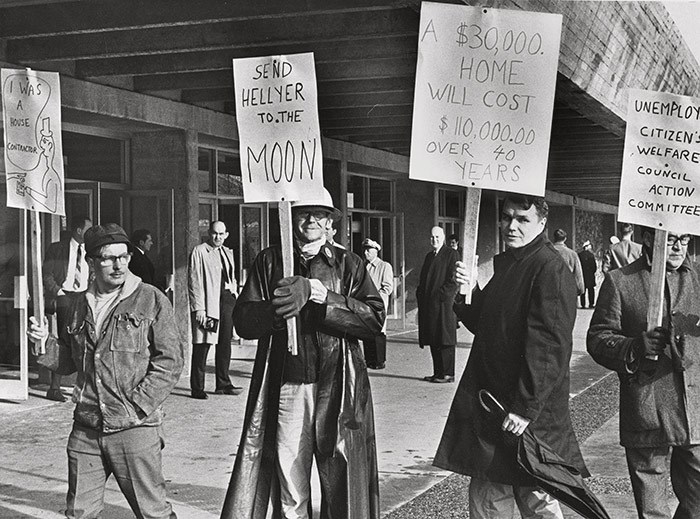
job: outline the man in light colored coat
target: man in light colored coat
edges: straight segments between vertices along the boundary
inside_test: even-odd
[[[615,241],[611,237],[611,245],[604,257],[602,268],[603,273],[628,265],[640,257],[642,253],[642,248],[640,244],[632,241],[634,229],[633,225],[628,223],[622,223],[620,226],[620,232],[621,238]]]
[[[368,272],[383,301],[387,314],[389,306],[389,299],[393,291],[394,281],[393,269],[390,263],[384,261],[378,257],[378,253],[381,249],[381,245],[377,242],[369,238],[365,238],[362,243]],[[363,341],[365,358],[368,368],[373,369],[384,369],[386,361],[386,319],[380,333],[374,339]]]
[[[654,235],[654,230],[643,229],[643,256],[628,265],[608,273],[603,283],[587,336],[587,349],[596,362],[618,373],[620,381],[620,443],[625,448],[628,467],[639,517],[687,519],[700,517],[700,319],[700,283],[698,269],[687,258],[690,235],[668,234],[662,326],[647,332],[647,313]],[[670,514],[666,483],[669,471],[669,460],[671,481],[679,504],[675,514]]]
[[[562,229],[556,229],[553,235],[553,241],[552,243],[554,247],[564,260],[574,276],[578,295],[584,294],[585,290],[583,274],[581,263],[577,254],[565,244],[568,234]]]
[[[206,362],[208,352],[211,345],[216,343],[215,369],[216,381],[215,394],[237,395],[243,389],[233,385],[230,378],[229,371],[233,330],[233,311],[235,306],[237,290],[233,252],[223,244],[228,235],[224,222],[214,220],[209,227],[209,239],[194,248],[190,256],[188,275],[190,308],[192,320],[192,335],[193,339],[192,362],[190,381],[192,398],[207,399],[207,394],[204,390]]]

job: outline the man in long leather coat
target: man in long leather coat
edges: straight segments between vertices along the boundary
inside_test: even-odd
[[[571,271],[546,237],[547,203],[541,198],[510,195],[505,201],[500,224],[502,237],[507,250],[494,258],[494,275],[483,290],[474,289],[471,305],[455,304],[455,313],[475,336],[465,373],[460,382],[434,462],[436,466],[471,476],[469,493],[471,518],[511,517],[516,503],[523,517],[563,518],[559,503],[537,487],[533,479],[517,468],[514,440],[528,428],[571,466],[588,476],[571,424],[569,410],[569,363],[572,351],[572,333],[576,311],[576,285]],[[480,407],[477,394],[481,388],[490,391],[509,412],[503,421],[497,423]],[[458,261],[457,282],[464,283],[475,277]]]
[[[321,485],[321,517],[369,519],[379,518],[378,482],[372,398],[365,364],[358,339],[370,339],[380,333],[385,316],[384,304],[358,255],[328,244],[324,233],[328,219],[335,213],[330,195],[326,191],[323,200],[295,202],[292,206],[294,237],[294,276],[283,278],[281,250],[276,246],[263,250],[256,258],[234,312],[235,327],[243,338],[259,340],[249,393],[242,436],[221,517],[226,519],[265,518],[269,503],[273,504],[274,517],[310,518],[310,479],[313,457],[317,463]],[[288,352],[286,317],[298,316],[298,355]]]

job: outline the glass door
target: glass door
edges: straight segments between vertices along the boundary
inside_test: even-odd
[[[29,301],[27,267],[27,238],[26,211],[14,208],[6,208],[3,203],[0,207],[0,400],[28,400],[29,369],[28,340],[26,335]],[[5,190],[6,186],[3,181],[0,185],[0,199],[5,200],[7,196]]]

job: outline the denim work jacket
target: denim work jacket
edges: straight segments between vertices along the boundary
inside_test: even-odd
[[[49,341],[58,341],[59,353],[54,371],[63,374],[78,373],[73,393],[73,400],[76,404],[74,418],[77,423],[106,433],[115,432],[142,425],[154,426],[161,424],[163,414],[161,406],[177,382],[183,367],[183,342],[175,320],[172,307],[166,296],[153,286],[141,282],[135,275],[128,273],[126,281],[104,320],[101,333],[97,334],[92,309],[85,294],[74,298],[71,304],[67,328],[59,331],[59,338],[51,337]]]

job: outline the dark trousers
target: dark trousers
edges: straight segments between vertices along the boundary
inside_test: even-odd
[[[442,378],[449,375],[454,377],[455,369],[455,345],[439,345],[435,346],[431,345],[430,347],[434,370],[433,377]]]
[[[220,308],[219,332],[215,355],[215,372],[216,384],[215,389],[225,389],[232,386],[229,371],[231,355],[231,343],[233,332],[233,310],[235,306],[235,297],[226,295],[221,298]],[[194,393],[204,391],[205,384],[206,360],[211,344],[193,344],[190,383],[191,389]]]
[[[582,308],[585,308],[587,306],[585,305],[586,293],[588,295],[589,307],[592,308],[594,307],[595,299],[595,286],[591,287],[586,287],[584,293],[580,295],[580,303]]]
[[[380,333],[371,340],[363,340],[363,344],[365,360],[368,366],[376,366],[386,362],[386,336],[384,333]]]

